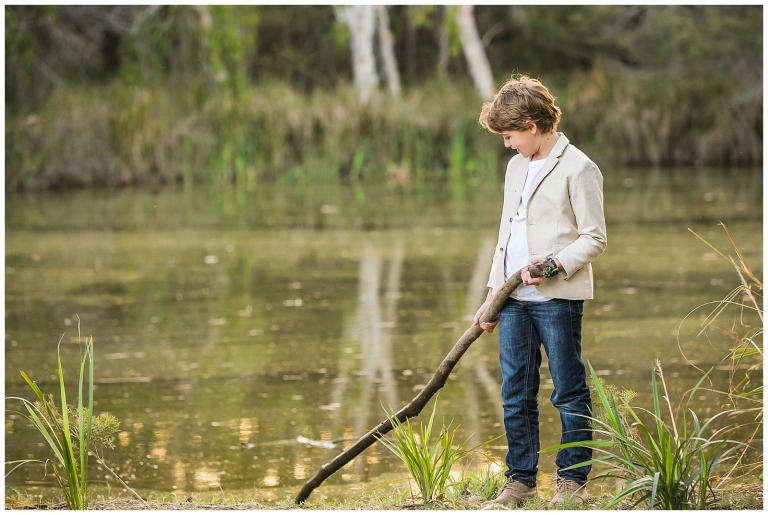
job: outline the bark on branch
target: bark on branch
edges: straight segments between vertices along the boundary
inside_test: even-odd
[[[398,411],[394,416],[401,422],[418,415],[429,401],[445,384],[449,375],[459,360],[472,344],[483,332],[482,328],[473,325],[467,329],[438,367],[436,371],[426,385],[412,401]],[[385,419],[328,463],[321,466],[320,470],[305,483],[295,500],[297,504],[303,503],[309,496],[323,481],[352,460],[377,441],[377,436],[386,434],[393,429],[389,419]],[[510,277],[493,298],[489,307],[480,321],[487,322],[497,319],[504,304],[511,294],[522,282],[520,270]],[[527,266],[532,277],[543,277],[551,271],[553,266],[548,262],[544,262]]]

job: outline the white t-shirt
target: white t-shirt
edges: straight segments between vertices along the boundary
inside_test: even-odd
[[[528,202],[538,175],[542,169],[546,159],[540,159],[535,161],[530,161],[518,209],[512,220],[510,233],[505,252],[505,265],[504,269],[505,281],[513,274],[521,268],[530,264],[527,237],[527,229],[526,219]],[[552,300],[540,294],[533,285],[527,285],[521,284],[513,293],[513,297],[519,300],[538,302]]]

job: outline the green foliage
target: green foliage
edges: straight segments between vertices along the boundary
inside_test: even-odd
[[[365,148],[367,177],[384,177],[391,166],[405,167],[414,179],[460,177],[460,186],[498,176],[501,144],[476,129],[479,101],[467,77],[451,6],[392,6],[389,12],[404,89],[399,102],[380,90],[367,108],[359,105],[349,84],[351,63],[346,28],[335,21],[332,6],[180,6],[80,6],[8,6],[6,12],[6,186],[10,189],[172,182],[236,182],[249,185],[290,172],[295,178],[346,178],[351,172],[355,152]],[[556,97],[564,113],[561,129],[594,160],[636,165],[749,164],[762,163],[762,6],[536,6],[476,6],[475,17],[498,84],[514,71],[541,77]],[[437,65],[440,41],[449,41],[449,62]]]
[[[729,343],[727,355],[729,379],[728,391],[714,391],[727,398],[730,405],[753,417],[751,423],[755,426],[746,440],[748,445],[741,454],[741,459],[750,448],[757,454],[756,465],[745,468],[761,469],[763,451],[761,435],[763,426],[764,401],[763,396],[763,348],[762,344],[763,326],[763,310],[757,298],[762,298],[760,292],[763,288],[762,282],[751,269],[725,224],[720,223],[733,247],[737,258],[727,256],[691,229],[688,230],[713,250],[728,263],[734,267],[741,283],[722,300],[715,303],[715,307],[703,320],[697,336],[701,336],[711,329],[717,329],[718,334],[725,337]],[[724,330],[716,326],[717,318],[725,317],[727,312],[731,312],[731,320],[727,322],[728,328]],[[701,306],[688,314],[687,318],[705,306]],[[736,469],[736,465],[726,476],[727,477]],[[678,331],[678,342],[681,337]]]
[[[218,184],[234,182],[249,189],[262,180],[274,180],[294,169],[294,181],[307,179],[333,181],[355,175],[366,181],[384,181],[391,164],[405,168],[405,175],[418,179],[446,178],[452,162],[452,146],[458,131],[465,133],[466,147],[484,158],[463,157],[462,181],[496,181],[503,167],[499,161],[502,147],[495,137],[475,129],[477,101],[471,88],[450,88],[437,97],[430,88],[405,93],[398,103],[382,92],[373,96],[368,106],[361,106],[350,85],[340,86],[338,90],[303,94],[284,84],[268,84],[252,87],[237,101],[227,92],[216,93],[199,105],[195,91],[172,87],[144,88],[114,84],[107,88],[95,88],[74,93],[55,92],[36,115],[13,118],[7,122],[7,166],[6,183],[11,189],[41,187],[140,184],[179,182]]]
[[[36,56],[39,52],[40,39],[34,30],[29,30],[30,26],[42,25],[46,21],[53,21],[55,6],[49,6],[45,9],[32,9],[27,6],[6,6],[5,11],[5,48],[7,97],[19,103],[33,103],[44,91],[40,91],[30,99],[28,94],[34,90],[35,81],[39,78],[35,65]]]
[[[468,439],[455,445],[455,438],[458,427],[452,429],[443,422],[440,432],[431,446],[433,425],[436,408],[436,403],[427,424],[420,423],[419,432],[415,432],[409,420],[402,422],[393,414],[387,416],[393,427],[392,433],[394,442],[384,437],[377,437],[380,442],[402,460],[418,488],[423,503],[434,502],[441,498],[452,484],[450,474],[453,467],[462,459],[486,442],[469,449],[465,447]]]
[[[449,55],[454,58],[460,55],[461,49],[461,42],[458,25],[456,21],[454,10],[460,8],[457,6],[444,6],[446,13],[442,20],[443,30],[445,31],[449,46]]]
[[[432,5],[414,5],[412,11],[412,23],[415,28],[430,28],[432,18],[436,10],[436,6]]]
[[[29,414],[29,418],[44,438],[53,452],[57,461],[64,467],[64,475],[61,474],[55,462],[51,463],[54,474],[70,509],[84,510],[88,508],[88,483],[87,479],[88,459],[88,451],[91,442],[92,422],[93,394],[93,345],[92,338],[86,342],[85,354],[82,361],[79,381],[76,428],[72,427],[70,420],[70,412],[67,403],[60,352],[58,354],[58,373],[62,407],[59,418],[55,410],[55,404],[51,403],[32,380],[22,370],[21,374],[36,395],[39,405],[25,401],[25,406]],[[84,406],[83,389],[85,365],[87,361],[89,365],[88,401],[87,410]],[[72,432],[76,431],[80,438],[73,443]]]
[[[196,88],[214,89],[218,85],[222,85],[237,98],[246,90],[248,63],[253,61],[259,16],[252,6],[215,6],[172,6],[148,7],[134,20],[134,28],[125,35],[121,45],[124,62],[121,68],[121,79],[127,83],[140,84],[154,83],[170,80],[175,83],[190,84]]]
[[[103,412],[91,418],[91,428],[90,441],[91,449],[100,454],[104,448],[113,449],[115,436],[119,431],[119,420],[109,412]],[[54,426],[63,427],[63,417],[58,406],[56,405],[52,394],[48,394],[43,402],[39,400],[33,402],[35,410],[47,426]],[[70,425],[71,435],[77,452],[79,452],[80,435],[78,426]],[[67,405],[68,417],[71,421],[79,418],[76,408],[71,405]],[[82,419],[89,420],[88,408],[82,407]],[[49,420],[49,416],[54,417]]]
[[[487,500],[495,498],[498,494],[506,481],[506,477],[503,473],[495,472],[491,466],[487,466],[486,468],[473,472],[464,478],[463,484],[467,491],[483,500]]]
[[[560,444],[541,451],[546,452],[580,446],[589,447],[602,455],[572,467],[579,467],[588,464],[604,464],[610,466],[594,478],[618,478],[622,489],[605,505],[606,510],[625,500],[632,500],[635,506],[646,502],[650,508],[675,509],[703,509],[713,501],[710,482],[715,468],[726,460],[731,459],[745,444],[730,438],[736,427],[730,424],[714,430],[715,422],[735,414],[735,410],[727,410],[719,413],[702,423],[696,413],[687,406],[709,373],[705,374],[683,400],[680,409],[682,416],[678,418],[673,410],[660,364],[657,360],[652,373],[653,411],[642,408],[635,409],[623,402],[623,408],[630,417],[641,437],[640,442],[630,437],[626,421],[620,417],[616,399],[604,390],[590,363],[589,369],[600,403],[608,416],[607,422],[589,417],[594,426],[593,432],[607,439]],[[662,418],[661,399],[666,402],[669,412],[669,421]],[[657,376],[660,380],[664,395],[660,395]]]
[[[9,6],[6,13],[7,102],[32,105],[53,85],[84,80],[89,85],[114,76],[150,86],[169,78],[197,83],[213,80],[219,72],[261,80],[280,80],[309,91],[317,87],[332,87],[349,77],[350,59],[346,33],[335,20],[331,5],[181,6],[135,6]],[[590,70],[604,62],[628,74],[651,72],[657,79],[688,79],[697,89],[702,81],[712,83],[711,94],[723,87],[759,86],[762,79],[762,6],[570,5],[480,5],[474,9],[478,30],[498,79],[515,70],[545,77]],[[465,76],[456,24],[449,8],[424,5],[392,6],[389,11],[401,73],[408,86],[431,81],[438,71],[434,65],[436,48],[443,37],[448,39],[451,59],[450,74]]]
[[[593,428],[599,428],[601,425],[610,424],[611,417],[618,416],[622,426],[626,429],[627,437],[636,442],[640,441],[637,429],[631,423],[627,407],[630,406],[630,402],[636,397],[637,393],[632,390],[628,390],[616,385],[610,383],[606,383],[598,376],[593,376],[589,386],[590,390],[590,395],[593,399],[599,397],[599,389],[603,390],[607,398],[617,400],[616,405],[617,410],[615,414],[611,411],[607,411],[602,403],[595,405],[592,416],[599,422],[591,424]]]
[[[212,22],[210,27],[206,33],[205,43],[208,51],[211,67],[216,80],[227,84],[236,98],[244,94],[247,84],[247,73],[248,63],[252,61],[255,49],[256,31],[259,20],[258,14],[252,9],[241,6],[232,6],[216,5],[210,7]]]
[[[119,429],[119,423],[115,417],[107,413],[93,417],[93,339],[86,339],[85,352],[81,360],[77,400],[77,408],[68,404],[60,352],[58,350],[58,373],[61,401],[61,407],[57,407],[52,394],[45,395],[33,381],[22,371],[21,375],[33,391],[37,400],[33,402],[21,398],[28,413],[27,417],[47,443],[55,458],[51,463],[52,469],[69,508],[80,510],[88,509],[89,498],[88,469],[89,455],[93,452],[98,457],[104,447],[114,447],[114,437]],[[88,363],[87,405],[84,395],[85,371]],[[63,467],[63,474],[58,467]]]

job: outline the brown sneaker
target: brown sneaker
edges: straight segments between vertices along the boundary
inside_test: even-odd
[[[580,504],[586,503],[588,499],[588,493],[585,485],[581,485],[574,481],[568,480],[558,477],[557,480],[557,489],[555,495],[549,503],[549,507],[560,505],[567,501],[571,501]]]
[[[536,487],[530,487],[517,481],[510,477],[507,480],[498,496],[494,499],[483,504],[483,508],[493,508],[493,505],[510,506],[517,506],[523,503],[526,499],[534,497],[538,494]]]

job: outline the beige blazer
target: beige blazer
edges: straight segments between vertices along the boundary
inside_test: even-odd
[[[565,135],[559,132],[559,138],[548,156],[535,184],[527,208],[527,235],[530,259],[553,257],[558,259],[565,271],[552,278],[544,279],[543,283],[536,288],[544,297],[577,300],[593,299],[593,277],[591,264],[606,248],[607,241],[603,206],[602,175],[595,163],[569,142]],[[510,233],[511,221],[519,205],[530,159],[523,158],[519,153],[509,161],[505,176],[504,199],[499,234],[488,284],[493,294],[504,285],[504,271],[505,249]]]

